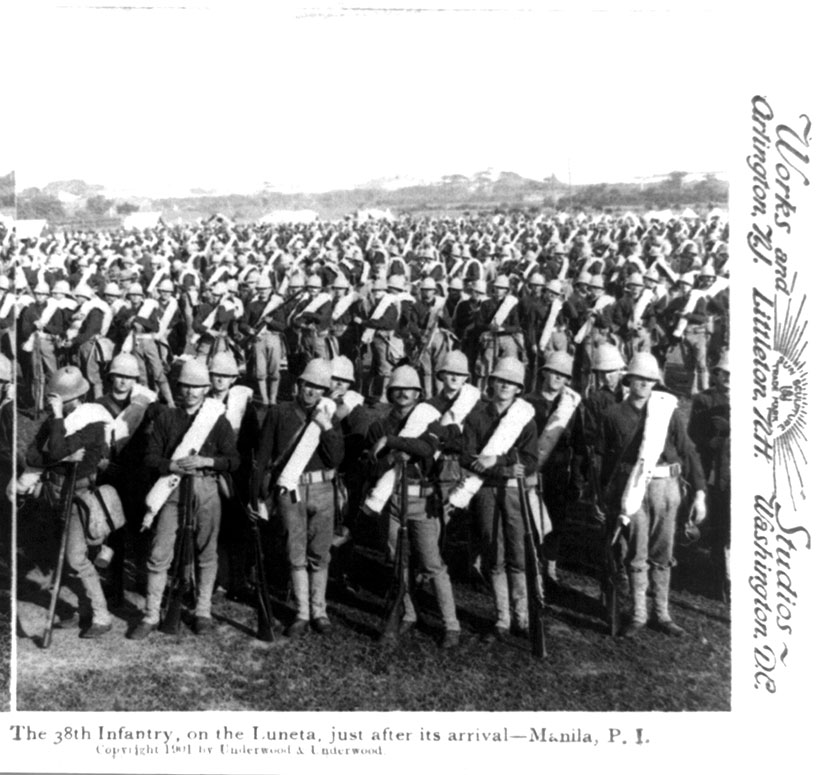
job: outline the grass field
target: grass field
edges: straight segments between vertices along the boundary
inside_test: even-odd
[[[129,574],[125,606],[116,611],[115,629],[100,641],[80,641],[77,629],[57,630],[47,651],[38,646],[46,614],[50,559],[56,555],[54,528],[34,519],[26,525],[18,593],[18,710],[249,710],[632,711],[728,710],[730,706],[730,623],[728,606],[713,598],[707,549],[700,544],[681,550],[673,578],[672,615],[689,633],[679,640],[649,630],[633,641],[611,639],[604,624],[597,579],[598,551],[595,526],[582,516],[571,523],[560,573],[563,589],[550,594],[543,619],[550,654],[542,662],[531,657],[528,640],[515,638],[488,646],[479,637],[494,621],[491,594],[468,572],[461,525],[451,525],[448,556],[463,633],[462,644],[451,652],[439,650],[434,600],[424,589],[416,596],[422,612],[421,625],[391,649],[377,644],[390,570],[372,540],[357,552],[354,577],[358,595],[331,586],[329,611],[335,631],[327,638],[312,634],[298,640],[279,639],[274,645],[255,640],[255,609],[216,593],[214,614],[220,625],[210,636],[195,636],[184,623],[179,637],[154,633],[143,643],[125,639],[126,628],[138,618],[142,599],[134,572]],[[292,613],[284,590],[275,590],[276,616],[289,624]],[[683,375],[674,369],[675,387]]]

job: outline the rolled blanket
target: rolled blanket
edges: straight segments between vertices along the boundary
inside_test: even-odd
[[[276,481],[277,486],[298,494],[298,500],[300,500],[299,486],[299,480],[318,445],[321,433],[321,429],[317,422],[311,422],[305,428],[298,442]],[[330,399],[325,397],[320,399],[314,410],[314,416],[326,416],[331,422],[336,410],[336,404]]]
[[[479,389],[472,384],[466,383],[461,387],[458,395],[450,408],[444,414],[440,420],[440,425],[448,425],[455,424],[462,428],[465,419],[474,406],[477,404],[481,397],[481,393]]]
[[[196,453],[201,449],[216,422],[225,412],[224,404],[219,400],[206,397],[193,422],[172,454],[172,460]],[[154,518],[180,483],[181,477],[176,474],[167,474],[156,481],[147,495],[145,501],[146,511],[143,522],[144,529],[148,529],[153,524]]]
[[[398,435],[403,438],[417,438],[423,434],[431,423],[439,421],[441,416],[437,409],[430,404],[419,402],[408,416],[404,426]],[[364,503],[365,508],[372,512],[379,513],[381,512],[395,489],[397,470],[393,468],[386,471],[373,486]]]
[[[637,460],[632,469],[622,496],[620,518],[623,524],[629,524],[633,515],[640,510],[646,492],[646,488],[652,477],[653,471],[664,448],[667,432],[672,414],[676,410],[678,401],[674,395],[662,392],[653,392],[648,400],[646,417],[642,440]]]
[[[562,393],[558,405],[548,420],[538,439],[538,469],[541,470],[555,447],[573,415],[581,400],[580,395],[565,385],[562,389]]]
[[[498,456],[506,454],[513,446],[526,425],[535,416],[535,411],[532,405],[523,399],[517,398],[506,413],[500,420],[498,425],[480,453],[481,456],[494,455]],[[476,494],[483,484],[484,478],[474,473],[465,473],[462,479],[449,496],[449,503],[456,508],[467,508],[472,497]]]

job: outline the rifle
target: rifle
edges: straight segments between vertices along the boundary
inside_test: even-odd
[[[78,462],[73,461],[68,463],[68,472],[64,479],[60,500],[62,527],[58,557],[52,579],[52,588],[47,622],[42,641],[42,648],[47,649],[51,643],[54,620],[61,584],[61,580],[67,547],[69,529],[77,475]]]
[[[394,578],[387,597],[387,610],[384,627],[384,637],[398,635],[403,614],[404,600],[409,592],[410,551],[407,514],[408,510],[407,467],[406,461],[399,464],[400,469],[399,480],[401,489],[399,514],[400,522],[396,546]]]
[[[250,490],[249,501],[250,511],[249,515],[255,556],[255,575],[257,622],[257,639],[267,642],[274,642],[277,633],[274,621],[265,570],[265,559],[259,523],[260,513],[257,493],[260,486],[260,476],[256,458],[253,453],[250,481]]]
[[[32,363],[32,374],[35,388],[34,399],[35,403],[34,412],[34,418],[35,422],[39,421],[41,411],[44,398],[44,392],[45,388],[40,338],[39,333],[35,331],[33,340]]]
[[[617,514],[612,512],[605,513],[599,474],[594,464],[596,458],[593,446],[587,446],[588,460],[588,478],[594,501],[596,516],[602,527],[604,567],[602,577],[602,593],[605,605],[605,617],[612,637],[616,637],[619,631],[620,615],[620,584],[621,566],[617,544],[621,530]]]
[[[195,561],[194,536],[193,475],[185,475],[181,477],[179,506],[180,510],[179,527],[165,608],[161,618],[159,630],[166,634],[175,635],[179,633],[182,608],[185,595],[194,588],[194,565]]]
[[[544,628],[541,618],[541,613],[544,603],[541,574],[537,556],[533,534],[534,526],[529,511],[523,476],[517,477],[519,503],[524,530],[524,545],[528,599],[529,633],[531,644],[531,650],[534,657],[542,659],[547,656]]]

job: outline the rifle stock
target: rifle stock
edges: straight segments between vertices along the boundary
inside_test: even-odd
[[[530,515],[525,488],[524,477],[520,475],[517,479],[520,509],[524,528],[524,545],[526,568],[526,577],[528,597],[529,634],[531,645],[531,651],[534,657],[541,659],[547,657],[545,634],[541,616],[541,611],[544,605],[541,575],[533,534],[533,521]]]
[[[194,567],[194,545],[193,479],[191,475],[182,476],[180,487],[180,518],[174,558],[170,579],[166,607],[158,629],[165,634],[178,635],[180,628],[180,623],[184,597],[193,587]]]
[[[401,490],[399,511],[400,523],[396,547],[394,579],[389,592],[387,603],[387,613],[385,618],[384,635],[394,636],[398,634],[403,614],[404,600],[409,591],[409,542],[407,516],[408,505],[407,500],[407,463],[403,461],[400,465],[399,481]]]
[[[249,515],[255,556],[255,576],[257,627],[256,638],[265,642],[274,642],[277,632],[272,611],[265,569],[265,558],[261,534],[257,516],[259,507],[257,494],[260,486],[260,476],[256,458],[253,454],[252,464],[250,494],[249,501],[252,513]]]
[[[64,480],[61,496],[61,511],[62,529],[58,557],[52,579],[52,588],[47,622],[42,641],[42,646],[45,650],[50,646],[51,642],[57,603],[61,586],[61,580],[67,547],[69,526],[70,521],[77,475],[78,462],[70,462],[68,472]]]

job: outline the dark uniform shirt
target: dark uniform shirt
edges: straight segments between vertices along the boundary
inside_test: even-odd
[[[403,418],[397,408],[393,406],[386,416],[374,421],[367,432],[367,448],[371,447],[381,438],[386,436],[387,440],[385,448],[379,456],[372,475],[377,478],[396,464],[397,460],[395,452],[407,453],[411,458],[408,464],[408,481],[424,481],[430,478],[434,471],[433,456],[436,450],[434,439],[426,430],[417,438],[399,436],[409,416]]]
[[[498,414],[494,403],[481,401],[473,408],[465,420],[463,432],[463,446],[459,460],[462,467],[470,471],[475,457],[480,454],[497,427],[502,416]],[[536,470],[538,456],[537,431],[535,420],[531,419],[522,429],[515,443],[507,453],[498,456],[496,464],[483,475],[487,484],[498,484],[512,476],[512,466],[518,462],[525,465],[525,475],[532,475]]]
[[[154,421],[146,451],[145,466],[161,475],[168,474],[173,454],[198,413],[190,415],[182,408],[172,407],[164,407]],[[225,416],[220,416],[214,424],[200,450],[196,450],[196,454],[214,459],[212,470],[216,472],[233,472],[239,467],[240,458],[236,446],[235,434]]]

